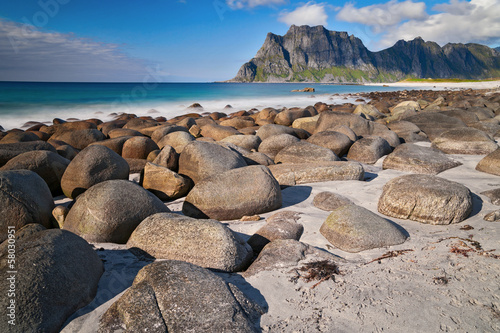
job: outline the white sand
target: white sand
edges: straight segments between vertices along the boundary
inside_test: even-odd
[[[289,268],[259,273],[245,280],[238,274],[219,274],[237,285],[252,298],[269,309],[261,318],[260,324],[264,332],[487,332],[500,331],[500,260],[472,253],[467,257],[450,252],[450,247],[460,241],[456,239],[438,240],[449,237],[474,238],[486,250],[498,249],[494,253],[500,255],[500,223],[483,221],[485,214],[500,207],[492,205],[486,197],[478,194],[483,191],[500,187],[500,177],[476,171],[474,167],[483,156],[450,155],[464,165],[443,172],[437,176],[465,184],[474,194],[474,206],[472,215],[461,223],[444,226],[434,226],[407,220],[388,218],[402,227],[411,235],[406,242],[397,246],[366,251],[355,254],[347,253],[334,247],[318,232],[328,213],[312,206],[314,196],[323,191],[332,191],[348,197],[357,204],[377,213],[377,203],[385,183],[393,178],[406,173],[392,170],[381,170],[382,158],[373,166],[367,166],[367,181],[339,181],[300,185],[283,190],[283,210],[291,210],[303,213],[299,222],[306,228],[301,241],[331,252],[348,260],[338,263],[342,274],[335,281],[328,280],[311,289],[315,282],[306,283],[300,279],[297,283],[289,281],[296,274]],[[98,295],[92,304],[81,310],[63,332],[95,332],[100,317],[124,289],[130,285],[137,271],[148,262],[139,261],[121,246],[108,244],[96,244],[96,247],[106,246],[106,250],[97,252],[105,261],[106,271],[99,285]],[[227,221],[230,228],[248,238],[266,222]],[[390,250],[412,249],[404,255],[368,264],[364,264]],[[181,212],[182,199],[167,205],[175,212]],[[473,230],[459,230],[465,225],[473,226]],[[448,284],[440,284],[437,278],[447,279]],[[269,217],[274,212],[261,215]]]
[[[405,87],[416,88],[421,87],[424,89],[435,88],[441,90],[473,89],[500,89],[500,79],[495,81],[466,82],[406,82],[404,81],[392,83],[367,83],[364,85],[371,86],[380,86],[401,87]]]

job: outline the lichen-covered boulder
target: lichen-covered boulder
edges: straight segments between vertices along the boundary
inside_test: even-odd
[[[447,224],[460,222],[468,217],[472,209],[472,201],[470,192],[468,188],[461,184],[432,175],[412,174],[398,177],[393,179],[384,185],[383,191],[378,203],[378,211],[383,214],[389,216],[404,219],[408,219],[424,223],[433,224]]]

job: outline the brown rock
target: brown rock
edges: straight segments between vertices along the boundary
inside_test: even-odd
[[[152,151],[159,149],[158,145],[154,141],[149,138],[145,137],[131,137],[124,143],[122,151],[122,157],[126,158],[143,159],[147,159],[148,154]]]
[[[161,201],[173,200],[185,196],[191,188],[191,184],[189,180],[181,176],[165,167],[148,162],[145,166],[142,186],[157,196]]]
[[[370,137],[365,137],[357,141],[350,147],[347,157],[349,160],[353,160],[369,164],[373,164],[377,162],[383,156],[391,153],[391,148],[385,139],[377,136],[368,136]]]
[[[349,199],[343,196],[336,193],[326,191],[320,193],[315,196],[313,200],[313,204],[315,207],[325,211],[331,211],[335,210],[340,207],[346,205],[353,205],[354,203]]]
[[[494,151],[485,156],[476,166],[476,170],[499,176],[500,176],[500,149],[498,149]]]

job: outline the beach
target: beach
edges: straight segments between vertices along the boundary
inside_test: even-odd
[[[228,301],[218,303],[226,291],[211,292],[216,280],[231,290],[234,317],[221,310],[212,324],[250,332],[404,332],[500,331],[500,216],[491,213],[498,211],[500,114],[499,81],[475,83],[411,84],[407,90],[372,91],[315,96],[314,103],[297,105],[283,97],[280,108],[257,104],[255,110],[225,109],[216,111],[194,106],[181,114],[116,114],[109,121],[91,120],[30,124],[31,129],[2,132],[0,143],[2,184],[10,184],[28,177],[40,182],[51,203],[36,222],[26,213],[22,224],[16,227],[20,249],[54,232],[70,233],[88,245],[89,253],[79,257],[63,239],[56,235],[50,246],[64,245],[73,260],[89,266],[89,278],[78,282],[91,290],[86,300],[72,302],[78,292],[67,286],[47,285],[46,290],[69,295],[61,303],[75,311],[62,311],[51,330],[66,332],[109,332],[138,326],[141,318],[149,318],[142,328],[183,323],[183,330],[194,329],[184,318],[197,318],[198,312],[227,307]],[[59,178],[48,188],[50,176],[22,160],[22,155],[43,152],[55,159],[48,163]],[[384,204],[391,183],[410,176],[396,195]],[[146,269],[173,265],[171,280]],[[57,259],[35,268],[45,270],[40,276],[58,271]],[[43,306],[22,318],[29,322],[50,305],[41,296]],[[19,167],[8,168],[14,161],[36,175],[13,176]],[[47,218],[44,230],[31,230],[34,224]],[[18,255],[19,266],[31,260],[27,253]],[[60,254],[41,245],[38,253]],[[65,161],[56,160],[52,154],[64,157]],[[136,315],[143,308],[150,314]],[[393,83],[394,87],[405,87],[403,83]],[[397,201],[396,209],[386,208]],[[193,278],[202,273],[202,281]],[[326,194],[327,200],[316,199]]]

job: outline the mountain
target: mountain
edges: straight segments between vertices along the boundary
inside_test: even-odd
[[[375,82],[389,82],[411,77],[422,78],[451,78],[478,79],[494,77],[500,77],[500,52],[483,45],[475,44],[447,44],[442,47],[434,42],[427,42],[418,37],[411,41],[400,40],[390,48],[376,52],[369,51],[360,39],[345,32],[330,31],[321,26],[310,27],[292,25],[284,37],[269,32],[265,41],[255,57],[241,67],[236,76],[231,82],[330,82],[334,83]]]

